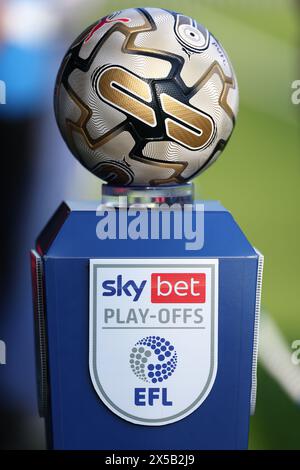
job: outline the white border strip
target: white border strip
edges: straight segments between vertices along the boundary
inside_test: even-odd
[[[251,387],[250,410],[250,414],[254,416],[256,404],[257,384],[257,367],[258,357],[259,335],[260,318],[261,304],[261,300],[262,284],[264,261],[264,256],[255,248],[254,248],[258,256],[257,280],[256,285],[256,291],[255,314],[254,331],[253,348],[252,371],[252,383]]]

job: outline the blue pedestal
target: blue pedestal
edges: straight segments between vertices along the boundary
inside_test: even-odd
[[[38,349],[37,358],[39,370],[40,410],[46,420],[49,447],[58,449],[247,449],[250,410],[254,408],[258,317],[262,258],[250,244],[228,211],[216,202],[205,202],[204,223],[204,246],[199,251],[186,251],[185,240],[99,240],[96,236],[96,227],[99,220],[96,214],[97,203],[63,203],[39,238],[32,259]],[[215,282],[216,294],[215,319],[218,325],[216,338],[213,374],[205,397],[180,419],[161,422],[135,424],[122,415],[113,404],[109,408],[99,394],[91,366],[91,345],[90,260],[115,260],[121,272],[128,259],[145,260],[146,269],[151,259],[178,260],[179,265],[188,266],[191,259],[195,264],[184,272],[195,272],[198,259],[201,266],[209,259],[217,267]],[[159,389],[172,385],[170,401],[176,401],[176,377],[183,363],[183,346],[179,344],[177,369],[169,380],[154,385]],[[118,330],[107,341],[111,366],[106,368],[106,374],[114,374],[114,361],[119,361]],[[201,357],[201,352],[186,363],[184,374],[189,367],[194,381],[204,373],[206,356]],[[156,421],[159,415],[154,405],[130,404],[136,416],[142,413],[150,419],[152,408]],[[197,337],[192,330],[187,329],[183,332],[186,346]],[[147,334],[162,337],[172,333],[150,327]],[[122,377],[108,377],[122,395]],[[137,378],[136,387],[155,386]],[[112,296],[101,299],[111,303],[113,308],[118,305]],[[183,397],[185,384],[181,381],[178,386]],[[128,373],[135,381],[135,376],[129,368],[129,353],[128,349]],[[136,338],[145,338],[145,332],[138,332]],[[170,411],[162,408],[161,419]],[[142,392],[141,403],[145,399]],[[150,412],[144,409],[148,405]]]

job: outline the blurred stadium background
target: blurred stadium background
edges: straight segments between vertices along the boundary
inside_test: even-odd
[[[31,292],[28,251],[34,244],[34,238],[63,198],[98,198],[100,193],[99,182],[72,158],[63,144],[55,124],[52,106],[53,86],[58,65],[67,46],[86,25],[115,10],[142,5],[140,1],[98,0],[1,0],[0,5],[0,79],[6,82],[6,105],[0,105],[1,160],[5,163],[1,172],[1,197],[5,206],[2,219],[1,242],[1,263],[0,338],[7,344],[7,365],[0,365],[0,400],[1,448],[44,448],[43,423],[37,417],[34,368]],[[197,196],[206,199],[218,199],[230,210],[251,241],[265,256],[263,291],[263,306],[276,322],[285,339],[287,350],[292,354],[291,343],[300,337],[300,304],[298,293],[300,255],[298,247],[299,231],[300,162],[299,157],[299,106],[293,105],[291,99],[293,81],[300,78],[299,56],[300,34],[300,6],[297,0],[188,0],[184,2],[167,0],[147,0],[147,6],[156,6],[180,11],[195,18],[215,34],[228,52],[238,76],[240,91],[240,110],[236,129],[226,150],[218,162],[196,180]],[[261,364],[258,370],[258,389],[256,415],[251,418],[250,449],[300,449],[300,393],[297,406]],[[276,343],[265,343],[269,358],[276,357]]]

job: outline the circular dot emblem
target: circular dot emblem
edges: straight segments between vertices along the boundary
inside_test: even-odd
[[[177,354],[173,344],[165,338],[158,336],[148,336],[138,341],[131,350],[129,359],[129,363],[132,370],[137,377],[146,382],[153,383],[159,383],[164,381],[171,377],[177,366]]]

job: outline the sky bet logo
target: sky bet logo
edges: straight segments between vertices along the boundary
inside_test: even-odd
[[[151,276],[151,303],[205,303],[205,273],[153,273]]]
[[[205,303],[206,293],[206,275],[203,273],[151,273],[151,303]],[[132,297],[134,302],[138,301],[148,281],[143,279],[140,283],[133,280],[123,280],[123,275],[119,275],[114,279],[106,280],[102,283],[103,291],[103,296],[107,297],[114,296],[123,296]]]
[[[136,302],[140,297],[145,286],[147,281],[145,280],[138,284],[133,280],[124,281],[124,284],[122,275],[118,275],[116,280],[107,280],[103,282],[102,286],[104,290],[103,296],[115,296],[121,297],[119,296],[125,295],[129,297],[133,297],[133,301]]]

